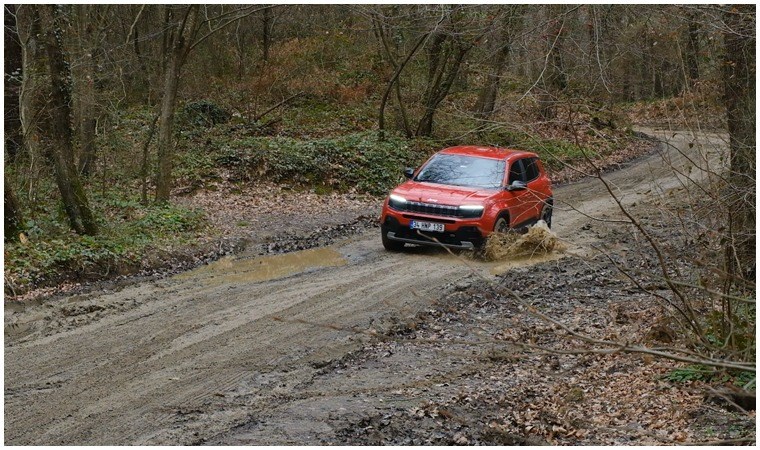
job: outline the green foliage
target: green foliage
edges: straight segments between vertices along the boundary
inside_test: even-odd
[[[673,382],[707,381],[712,380],[715,376],[717,370],[701,365],[693,365],[682,368],[674,369],[664,377],[665,380]]]
[[[713,345],[720,348],[727,348],[748,355],[755,355],[756,351],[756,308],[754,302],[737,302],[732,307],[731,315],[727,315],[722,311],[714,311],[706,315],[704,322],[706,339]]]
[[[210,127],[219,124],[227,123],[231,117],[230,113],[215,103],[209,100],[199,100],[201,101],[190,102],[185,105],[180,115],[180,121],[195,127]]]
[[[662,378],[666,380],[675,383],[683,383],[697,381],[720,384],[731,383],[739,387],[745,388],[754,391],[756,374],[748,371],[730,370],[720,370],[700,364],[696,364],[672,370]]]
[[[305,95],[290,103],[282,112],[281,128],[280,133],[289,136],[303,138],[329,136],[335,136],[339,134],[373,130],[376,126],[376,106],[368,102],[359,104],[351,107],[335,102],[329,102],[309,95]]]
[[[197,230],[203,223],[203,213],[197,210],[188,209],[175,205],[165,205],[146,208],[143,216],[133,222],[129,223],[128,228],[133,231],[133,235],[155,237],[170,236],[174,234],[183,233]]]
[[[106,272],[121,264],[139,265],[147,249],[185,243],[206,225],[202,212],[172,205],[143,207],[138,201],[119,197],[117,191],[106,191],[105,196],[95,197],[96,209],[106,214],[100,220],[101,233],[95,236],[81,236],[68,231],[56,213],[27,221],[28,242],[5,245],[5,265],[6,287],[9,281],[17,288],[27,285],[40,285],[50,281],[71,278],[73,273],[81,275],[92,272]]]
[[[177,155],[177,164],[173,174],[175,178],[185,183],[189,183],[195,185],[201,185],[209,179],[217,178],[215,155],[212,147],[197,146],[193,146],[188,150]]]
[[[564,168],[566,164],[572,164],[599,156],[597,152],[589,148],[579,146],[573,143],[561,140],[549,140],[541,143],[531,149],[540,154],[547,167],[552,170],[558,170]]]
[[[539,154],[546,167],[552,170],[558,170],[564,168],[566,164],[573,164],[591,158],[599,157],[599,152],[594,149],[561,139],[539,139],[526,133],[507,130],[499,130],[494,132],[485,133],[480,137],[485,142],[493,143],[493,145],[528,150]]]
[[[217,162],[240,173],[242,179],[261,178],[280,183],[291,184],[308,187],[320,186],[323,191],[334,189],[343,191],[352,190],[373,194],[383,194],[397,183],[404,166],[419,164],[427,154],[412,151],[408,142],[398,137],[391,137],[380,143],[375,132],[362,132],[334,138],[304,140],[282,137],[271,138],[257,137],[231,142],[222,148]]]

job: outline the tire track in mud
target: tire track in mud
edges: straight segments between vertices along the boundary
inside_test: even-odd
[[[384,252],[374,231],[329,248],[341,253],[345,264],[323,267],[318,262],[267,281],[245,273],[254,270],[249,259],[239,262],[245,267],[226,280],[222,272],[189,272],[175,277],[128,287],[116,293],[86,296],[80,303],[95,306],[72,318],[51,316],[58,305],[38,305],[18,314],[28,319],[28,332],[6,334],[5,361],[5,443],[18,445],[41,444],[197,444],[234,429],[302,397],[297,386],[308,386],[319,370],[314,367],[360,347],[367,338],[344,330],[383,328],[394,318],[410,317],[429,304],[442,288],[469,275],[471,270],[455,258],[436,249],[414,249],[398,254]],[[591,179],[557,188],[555,192],[555,231],[577,251],[587,251],[594,238],[578,238],[577,229],[593,217],[604,220],[614,219],[619,211],[600,181]],[[653,154],[620,171],[605,176],[626,205],[684,181],[662,175],[667,171],[661,155]],[[688,165],[688,159],[668,151],[667,164]],[[486,274],[494,265],[471,260],[471,264]],[[335,388],[335,392],[347,391],[352,380],[345,380],[347,386]],[[682,137],[677,146],[682,149],[690,139]]]

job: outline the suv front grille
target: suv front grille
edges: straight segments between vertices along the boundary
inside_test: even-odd
[[[407,201],[405,211],[421,213],[433,215],[453,217],[463,217],[463,216],[458,207],[455,206],[418,202]]]

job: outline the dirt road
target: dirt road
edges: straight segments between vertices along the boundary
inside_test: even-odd
[[[411,249],[398,255],[383,251],[376,230],[327,247],[269,257],[237,256],[168,279],[129,286],[117,292],[97,292],[34,305],[5,307],[5,445],[80,445],[236,443],[261,444],[318,443],[335,428],[331,423],[351,414],[362,401],[356,387],[391,390],[415,374],[377,372],[373,380],[342,379],[334,373],[331,391],[342,394],[315,393],[310,387],[325,366],[362,346],[376,332],[383,332],[425,308],[444,290],[454,288],[466,278],[471,270],[454,257],[436,249]],[[607,176],[608,184],[626,205],[679,186],[682,181],[672,175],[671,165],[688,174],[692,164],[680,151],[701,162],[700,151],[716,153],[712,146],[695,145],[691,135],[646,131],[669,141],[662,155],[653,154]],[[609,219],[617,217],[617,207],[600,181],[589,179],[556,189],[555,230],[577,252],[591,252],[592,238],[577,238],[577,228],[591,217]],[[473,262],[488,277],[500,264]],[[718,135],[701,135],[701,142],[723,143]],[[332,396],[330,401],[310,402],[313,396]]]

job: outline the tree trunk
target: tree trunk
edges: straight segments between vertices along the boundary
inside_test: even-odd
[[[155,132],[157,122],[160,116],[161,115],[155,115],[149,128],[148,135],[142,149],[141,173],[141,200],[143,205],[148,205],[148,189],[149,163],[149,148]]]
[[[565,28],[565,18],[563,14],[563,5],[549,5],[547,8],[549,25],[550,31],[547,35],[547,66],[546,80],[547,88],[555,94],[564,91],[567,87],[568,81],[566,72],[564,66],[564,42],[567,32]]]
[[[475,111],[478,118],[484,119],[488,119],[494,112],[501,79],[506,68],[512,45],[512,36],[518,20],[516,8],[511,6],[506,12],[506,16],[503,21],[502,30],[498,37],[495,51],[496,55],[492,60],[486,80],[485,84],[481,90],[478,98],[476,102]]]
[[[80,148],[78,165],[79,173],[86,177],[91,175],[94,170],[97,154],[95,142],[96,126],[96,103],[95,80],[96,63],[95,56],[98,50],[97,41],[93,28],[98,24],[91,11],[98,6],[86,5],[77,5],[79,12],[79,19],[82,23],[82,28],[80,32],[80,48],[83,53],[78,72],[78,96],[77,100],[78,112],[78,131]]]
[[[170,26],[166,30],[164,53],[163,91],[160,110],[158,134],[158,164],[156,178],[156,192],[155,199],[156,203],[165,203],[169,201],[172,182],[172,170],[174,153],[173,136],[174,113],[179,85],[180,71],[193,44],[192,40],[199,25],[197,18],[198,5],[191,5],[187,7],[181,21]],[[171,14],[167,13],[166,19],[167,24],[171,18]]]
[[[22,47],[22,79],[19,100],[19,109],[22,128],[22,138],[24,147],[33,161],[41,155],[40,142],[41,138],[40,129],[40,118],[36,113],[42,111],[46,98],[44,91],[41,87],[43,75],[45,71],[42,61],[44,61],[41,46],[39,17],[35,6],[23,5],[17,7],[16,14],[17,29]]]
[[[653,74],[653,82],[654,96],[659,99],[665,97],[665,91],[662,76],[662,72],[659,67],[655,67]]]
[[[171,177],[173,158],[173,142],[172,138],[173,130],[174,112],[178,90],[180,65],[176,53],[172,51],[164,73],[163,82],[164,89],[161,103],[158,134],[158,170],[156,178],[156,194],[155,199],[157,203],[165,203],[169,201],[172,181]]]
[[[465,56],[473,45],[460,42],[455,38],[437,33],[433,37],[433,41],[429,54],[429,68],[427,84],[424,96],[425,110],[418,124],[416,132],[416,136],[431,136],[434,122],[434,116],[438,107],[448,94],[455,80]]]
[[[686,33],[686,53],[685,57],[686,61],[688,81],[688,87],[693,88],[700,75],[699,66],[699,61],[700,43],[699,38],[700,32],[698,18],[695,12],[690,12],[688,15],[688,23]]]
[[[261,36],[262,48],[262,59],[264,62],[268,62],[271,44],[272,11],[272,8],[265,8],[262,12],[262,32]]]
[[[727,113],[728,128],[730,140],[730,161],[731,173],[729,191],[729,220],[731,231],[726,248],[727,269],[729,276],[743,278],[754,284],[754,277],[756,238],[756,88],[755,27],[756,21],[754,5],[733,5],[725,14],[726,31],[724,35],[725,56],[724,67],[724,97]]]
[[[72,227],[77,233],[92,235],[97,234],[97,226],[75,167],[72,139],[69,80],[70,76],[67,63],[64,58],[61,42],[62,30],[59,24],[59,7],[54,5],[44,5],[38,7],[41,28],[44,32],[44,41],[49,68],[51,93],[49,106],[51,110],[49,129],[49,146],[54,165],[56,179],[61,195],[64,207]]]
[[[21,91],[22,61],[22,49],[16,26],[15,13],[16,9],[15,5],[5,5],[4,21],[5,25],[4,38],[5,45],[4,50],[5,66],[4,71],[5,83],[4,87],[5,113],[4,119],[5,135],[5,150],[12,160],[21,148],[23,143],[23,139],[19,100]]]
[[[241,29],[241,20],[236,24],[236,28],[234,33],[235,39],[235,51],[237,59],[237,80],[242,81],[244,76],[247,63],[245,58],[248,44],[247,40],[246,28]]]
[[[642,30],[643,37],[640,42],[641,57],[639,63],[639,80],[637,84],[636,100],[648,99],[652,97],[653,88],[651,63],[652,55],[652,46],[648,28],[644,27],[643,32]]]
[[[23,230],[23,218],[14,192],[7,178],[4,178],[4,241],[14,241],[18,239],[19,235]]]
[[[379,139],[382,142],[385,138],[385,115],[384,113],[390,93],[393,87],[401,73],[413,56],[426,40],[430,33],[424,33],[420,37],[404,60],[400,63],[398,65],[393,75],[389,81],[380,103],[378,119]]]

